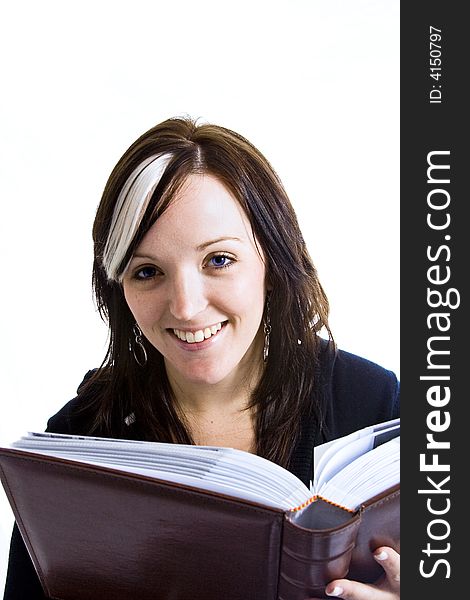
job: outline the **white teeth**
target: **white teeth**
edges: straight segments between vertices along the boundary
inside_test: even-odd
[[[199,330],[195,332],[194,337],[195,342],[200,342],[204,340],[204,332],[201,330]]]
[[[189,331],[184,331],[177,329],[173,329],[174,334],[180,339],[189,343],[201,342],[205,339],[207,339],[216,334],[222,327],[222,323],[219,323],[208,328],[207,326],[204,330],[198,330],[193,332]]]

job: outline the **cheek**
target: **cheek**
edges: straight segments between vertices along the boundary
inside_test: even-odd
[[[124,288],[124,293],[125,299],[136,321],[142,326],[144,326],[153,322],[158,312],[158,301],[149,297],[149,295],[144,293],[137,293],[130,291],[126,291]]]
[[[254,269],[251,273],[245,277],[241,278],[234,278],[230,286],[226,286],[223,294],[227,307],[232,312],[236,314],[243,314],[244,317],[248,316],[250,320],[259,320],[264,310],[265,294],[266,294],[264,269]]]
[[[265,269],[263,265],[259,265],[258,268],[253,269],[248,280],[246,284],[247,291],[249,292],[248,297],[252,297],[253,301],[261,305],[261,310],[263,310],[266,293],[266,276]]]

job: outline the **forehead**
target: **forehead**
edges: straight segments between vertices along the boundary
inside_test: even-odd
[[[181,247],[190,241],[192,245],[204,244],[209,238],[214,239],[220,237],[235,237],[247,243],[255,244],[254,238],[250,223],[241,205],[221,181],[212,175],[206,174],[193,174],[188,177],[179,191],[143,239],[138,250],[143,250],[148,245],[156,244],[164,249],[169,244]]]

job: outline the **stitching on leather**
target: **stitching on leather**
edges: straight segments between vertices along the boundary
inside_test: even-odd
[[[367,504],[363,506],[362,512],[373,510],[381,505],[391,501],[400,496],[400,489],[399,489],[394,492],[394,493],[384,497],[369,505],[367,505]]]

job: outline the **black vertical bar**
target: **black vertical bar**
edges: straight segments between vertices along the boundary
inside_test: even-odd
[[[466,540],[468,531],[469,495],[467,491],[470,431],[466,431],[466,407],[470,398],[464,382],[470,351],[462,346],[467,340],[469,315],[467,309],[470,250],[470,228],[465,214],[469,196],[464,184],[470,156],[464,142],[469,133],[469,110],[464,110],[466,80],[469,70],[468,25],[463,13],[464,3],[428,1],[401,3],[401,269],[402,275],[401,290],[402,469],[401,529],[402,533],[402,598],[435,599],[469,597],[466,573]]]

